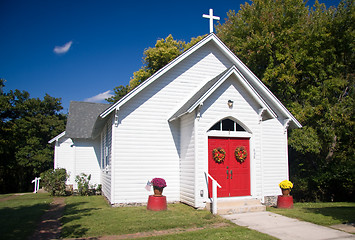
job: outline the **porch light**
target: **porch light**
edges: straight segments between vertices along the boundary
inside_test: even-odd
[[[229,108],[232,108],[233,106],[233,101],[232,100],[228,100],[228,104]]]

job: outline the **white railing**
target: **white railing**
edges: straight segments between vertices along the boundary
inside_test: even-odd
[[[206,176],[212,180],[212,212],[213,214],[217,214],[217,185],[220,189],[221,187],[219,183],[218,185],[218,183],[212,176],[205,172]]]
[[[32,193],[37,193],[39,189],[39,185],[40,181],[41,178],[39,177],[35,177],[35,179],[31,181],[33,182],[31,183],[35,183],[34,188],[34,192]]]

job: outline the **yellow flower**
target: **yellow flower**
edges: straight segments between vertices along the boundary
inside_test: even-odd
[[[279,187],[282,189],[289,189],[293,188],[293,185],[291,181],[285,180],[281,182],[280,181]]]

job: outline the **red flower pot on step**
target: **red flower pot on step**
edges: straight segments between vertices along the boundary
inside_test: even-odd
[[[291,190],[289,189],[281,189],[282,191],[282,195],[279,195],[277,201],[277,208],[284,208],[288,209],[293,208],[293,197],[289,195]]]

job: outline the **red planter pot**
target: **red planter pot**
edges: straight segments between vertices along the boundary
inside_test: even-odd
[[[293,208],[293,197],[288,195],[279,195],[277,201],[277,208],[284,208],[288,209]]]
[[[164,196],[160,196],[150,195],[148,199],[147,209],[149,210],[156,211],[160,211],[167,210],[167,204],[166,197]]]

